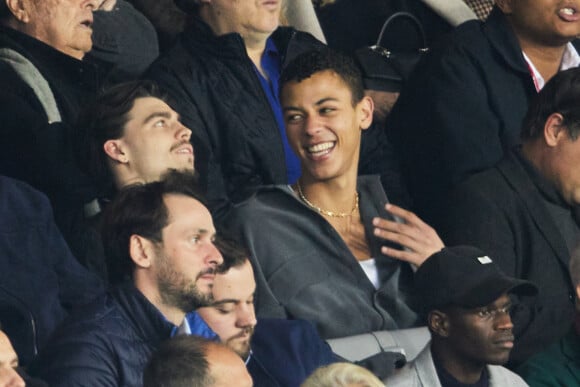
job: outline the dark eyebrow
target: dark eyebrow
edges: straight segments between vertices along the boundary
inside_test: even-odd
[[[334,102],[338,101],[338,99],[330,97],[326,97],[328,98],[324,98],[316,102],[315,105],[319,106],[320,105],[330,101]]]
[[[337,98],[327,97],[328,98],[319,99],[321,100],[315,102],[315,105],[318,106],[330,101],[335,102],[339,100]],[[304,111],[301,108],[293,106],[286,106],[288,107],[283,107],[283,111],[285,112],[290,111]]]
[[[236,304],[240,303],[240,300],[232,299],[222,299],[224,300],[216,301],[210,305],[213,306],[219,306],[227,303],[231,303]]]
[[[172,116],[172,112],[168,111],[157,111],[159,112],[154,112],[147,116],[143,122],[145,124],[149,123],[152,120],[159,117],[170,119]],[[178,114],[176,119],[180,120],[180,116]]]

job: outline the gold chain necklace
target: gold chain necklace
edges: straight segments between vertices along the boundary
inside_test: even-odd
[[[355,198],[353,207],[349,213],[343,212],[339,212],[329,211],[321,208],[315,205],[308,200],[305,196],[303,192],[299,181],[297,181],[297,188],[299,196],[304,203],[311,208],[317,211],[318,213],[326,215],[330,217],[343,218],[351,216],[354,212],[358,210],[359,206],[359,197],[358,192],[355,192]]]

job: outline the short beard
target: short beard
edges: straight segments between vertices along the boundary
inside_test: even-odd
[[[247,327],[243,329],[240,333],[228,339],[225,344],[231,349],[235,352],[245,361],[248,357],[250,353],[251,349],[251,339],[254,333],[255,327],[251,326],[252,327]],[[248,344],[246,348],[241,349],[232,345],[235,339],[244,335],[245,334],[249,334],[248,339]]]
[[[207,294],[202,293],[197,287],[196,282],[200,277],[214,271],[210,269],[200,272],[196,277],[194,281],[189,280],[181,273],[177,272],[164,254],[161,252],[158,253],[160,270],[157,276],[157,283],[161,301],[165,305],[175,307],[187,314],[188,313],[200,307],[209,306],[213,301],[213,297],[211,291]]]

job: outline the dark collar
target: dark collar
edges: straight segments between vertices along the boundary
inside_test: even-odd
[[[85,87],[91,90],[96,88],[98,78],[96,66],[82,61],[65,54],[48,45],[43,42],[23,33],[7,27],[0,26],[0,46],[13,49],[28,58],[38,69],[43,75],[49,73],[49,82],[54,83],[64,82],[67,83],[73,83],[81,87]]]
[[[170,337],[176,326],[167,320],[155,306],[130,282],[126,282],[113,288],[111,291],[112,296],[119,304],[123,313],[131,323],[137,333],[143,341],[150,342],[154,344],[163,341]]]
[[[554,184],[541,175],[537,169],[523,154],[520,147],[514,149],[515,156],[529,176],[534,185],[537,187],[543,198],[549,202],[557,205],[561,207],[570,209],[570,207],[564,200]]]
[[[239,33],[230,33],[218,36],[214,34],[210,26],[198,17],[191,17],[187,27],[181,34],[179,38],[183,45],[192,52],[192,55],[196,55],[196,48],[202,46],[204,51],[211,53],[214,57],[233,58],[247,57],[245,45],[243,39]],[[298,54],[307,50],[317,48],[324,45],[309,34],[305,33],[298,33],[294,28],[288,27],[278,27],[269,38],[281,57],[282,68],[288,61],[294,58]],[[286,55],[287,50],[291,55]]]
[[[529,71],[518,40],[512,28],[509,24],[506,17],[499,8],[495,6],[486,21],[482,27],[483,31],[490,43],[508,65],[518,72],[524,73],[529,75]]]

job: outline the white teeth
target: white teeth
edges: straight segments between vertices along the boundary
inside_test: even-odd
[[[308,152],[313,153],[321,152],[329,149],[333,147],[335,143],[331,142],[326,142],[324,143],[316,144],[316,145],[309,147],[308,148]]]
[[[561,13],[567,15],[571,16],[575,14],[575,10],[571,8],[567,7],[560,10]]]

